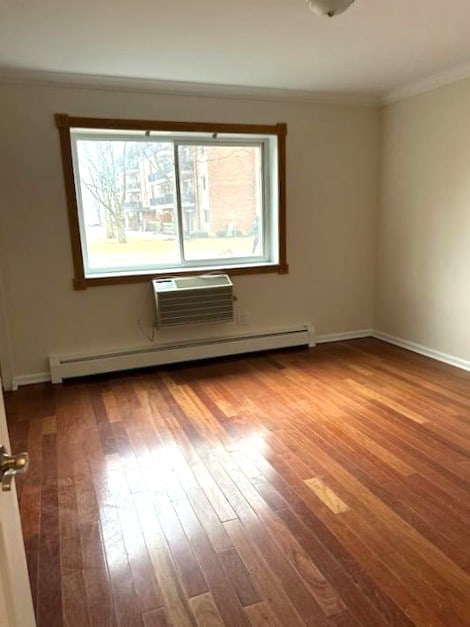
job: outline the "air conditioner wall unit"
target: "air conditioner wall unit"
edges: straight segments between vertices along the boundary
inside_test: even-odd
[[[230,321],[234,319],[233,302],[233,284],[227,274],[206,275],[157,279],[152,281],[155,299],[157,326],[161,328],[179,325],[199,323]]]

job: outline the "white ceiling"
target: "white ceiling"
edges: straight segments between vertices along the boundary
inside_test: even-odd
[[[0,73],[28,71],[55,72],[210,84],[260,87],[346,94],[383,95],[401,86],[468,63],[470,59],[470,0],[357,0],[347,12],[332,19],[316,17],[301,0],[0,0]]]

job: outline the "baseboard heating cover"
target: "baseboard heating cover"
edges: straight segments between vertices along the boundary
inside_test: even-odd
[[[274,331],[259,332],[255,334],[194,341],[178,344],[151,346],[153,347],[131,349],[123,351],[70,357],[50,356],[49,361],[52,383],[61,383],[63,379],[88,375],[148,367],[195,360],[240,354],[273,349],[314,345],[314,330],[308,325],[300,327]]]

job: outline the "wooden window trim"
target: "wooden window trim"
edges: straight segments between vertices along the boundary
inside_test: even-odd
[[[287,126],[284,122],[273,125],[254,125],[221,123],[156,121],[76,117],[61,113],[55,115],[55,123],[59,133],[66,198],[74,272],[73,288],[79,291],[89,287],[141,282],[160,276],[183,276],[200,274],[202,270],[181,270],[170,272],[162,270],[149,273],[138,273],[126,275],[95,277],[86,277],[83,262],[83,254],[79,224],[79,215],[73,166],[71,132],[71,128],[182,132],[230,133],[261,135],[276,135],[278,142],[278,253],[279,263],[274,265],[270,264],[238,267],[223,264],[210,270],[226,271],[232,275],[245,275],[267,273],[287,274],[288,270],[286,251],[286,144]]]

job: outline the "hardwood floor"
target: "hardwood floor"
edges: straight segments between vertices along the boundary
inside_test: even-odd
[[[68,626],[72,627],[251,626],[455,626],[470,625],[470,374],[371,339],[318,346],[310,351],[290,351],[70,382],[59,386],[35,385],[5,395],[13,449],[30,451],[30,472],[17,480],[29,569],[39,627]]]

